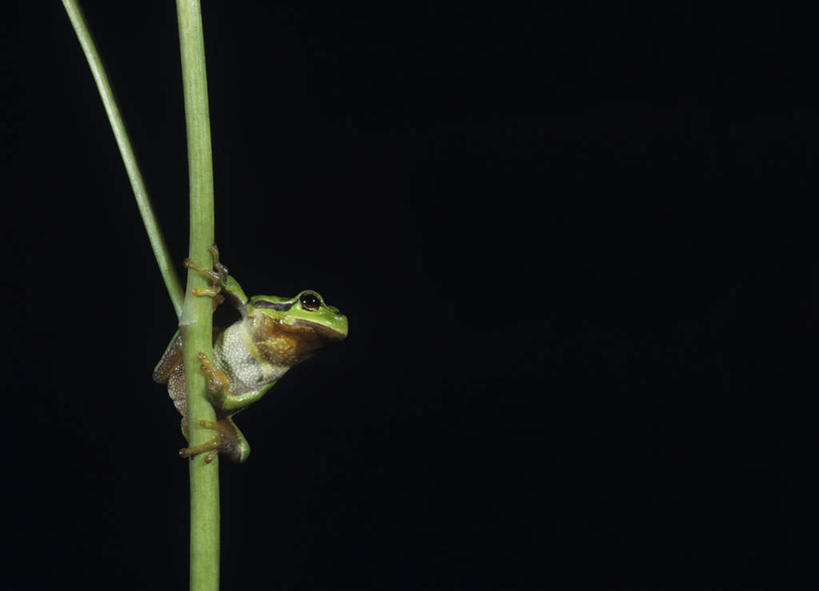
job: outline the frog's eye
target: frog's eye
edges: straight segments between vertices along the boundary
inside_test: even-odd
[[[310,311],[314,311],[319,309],[322,303],[321,299],[314,293],[307,292],[300,296],[300,302],[302,307],[306,310]]]

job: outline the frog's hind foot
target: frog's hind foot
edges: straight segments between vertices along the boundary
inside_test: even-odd
[[[234,462],[243,462],[249,454],[249,447],[244,437],[237,433],[238,431],[229,419],[224,419],[216,422],[204,420],[198,421],[201,427],[215,432],[215,437],[201,444],[187,447],[179,450],[179,457],[186,458],[202,453],[207,453],[203,461],[207,464],[211,463],[218,453],[222,453],[228,459]]]
[[[229,447],[229,436],[228,429],[221,424],[217,422],[202,420],[198,422],[201,427],[215,431],[216,435],[211,439],[201,444],[180,449],[178,454],[182,458],[187,458],[198,454],[208,452],[204,459],[204,463],[211,463],[218,453]]]

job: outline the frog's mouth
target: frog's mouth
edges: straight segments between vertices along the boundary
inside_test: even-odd
[[[329,342],[335,342],[344,340],[347,337],[346,322],[344,324],[344,331],[334,329],[321,324],[315,323],[302,319],[295,319],[292,323],[285,325],[298,330],[307,330],[311,331],[322,340]]]

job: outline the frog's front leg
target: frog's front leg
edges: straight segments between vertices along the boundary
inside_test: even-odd
[[[231,387],[230,382],[226,374],[212,363],[206,354],[200,352],[197,356],[201,370],[208,380],[208,392],[211,403],[217,410],[227,414],[232,414],[261,399],[276,382],[271,382],[256,390],[234,395],[229,394]]]
[[[239,284],[229,273],[228,268],[220,262],[218,247],[214,244],[208,249],[212,257],[214,270],[197,265],[191,258],[185,259],[184,263],[186,267],[195,271],[208,280],[210,286],[205,288],[193,288],[192,295],[200,297],[213,297],[216,306],[222,303],[226,296],[230,301],[230,303],[244,315],[245,308],[248,302],[248,298]]]
[[[274,383],[268,384],[261,389],[233,396],[229,395],[231,384],[226,374],[212,363],[205,353],[199,353],[197,357],[200,363],[200,368],[208,381],[208,396],[217,413],[218,421],[199,421],[200,426],[217,432],[213,438],[203,443],[180,450],[180,457],[187,457],[206,452],[205,462],[210,463],[217,453],[221,453],[229,460],[240,463],[246,460],[250,452],[249,443],[230,417],[237,411],[261,398]]]
[[[224,410],[224,404],[230,391],[231,385],[230,381],[226,374],[212,363],[205,353],[201,352],[196,356],[200,363],[200,369],[207,379],[208,383],[207,391],[211,404],[218,410]]]
[[[217,305],[223,301],[223,297],[220,295],[224,285],[228,277],[228,269],[219,260],[219,254],[217,246],[214,244],[208,248],[213,260],[213,270],[200,266],[192,258],[185,258],[184,263],[185,267],[195,271],[206,279],[211,287],[203,288],[193,288],[192,295],[199,297],[212,297]]]

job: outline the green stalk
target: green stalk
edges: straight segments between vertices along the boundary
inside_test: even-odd
[[[143,180],[126,128],[119,111],[105,71],[81,9],[75,0],[63,0],[64,6],[87,60],[99,92],[132,187],[139,211],[147,232],[152,249],[177,316],[182,313],[183,301],[183,293],[170,256],[158,223],[154,214],[147,189]]]
[[[186,294],[183,301],[182,291],[155,215],[128,135],[99,55],[81,9],[75,0],[63,0],[63,4],[89,64],[122,157],[156,260],[180,322],[183,345],[187,399],[187,414],[190,445],[198,445],[211,438],[214,434],[200,426],[200,421],[215,421],[215,413],[206,395],[207,382],[199,368],[198,353],[203,352],[212,359],[212,301],[208,298],[192,296],[192,288],[207,287],[206,280],[197,273],[189,269]],[[197,0],[177,0],[188,146],[190,202],[190,257],[202,267],[211,267],[209,247],[214,241],[213,183],[206,72],[200,4]],[[190,550],[190,590],[195,591],[219,591],[219,499],[218,456],[209,464],[204,463],[205,453],[190,458],[191,529]]]
[[[177,5],[187,133],[190,200],[190,258],[203,267],[211,268],[211,257],[208,249],[214,242],[213,180],[205,56],[200,5],[199,0],[177,0]],[[218,456],[209,464],[204,462],[206,454],[198,454],[190,458],[191,531],[190,546],[190,591],[219,591],[219,489]],[[213,437],[213,432],[202,428],[199,421],[215,421],[214,411],[206,395],[207,382],[200,369],[197,354],[202,351],[212,360],[212,299],[205,297],[194,297],[191,292],[192,288],[207,286],[206,280],[195,271],[189,269],[186,295],[180,325],[182,337],[187,397],[187,415],[190,444],[196,446]]]

